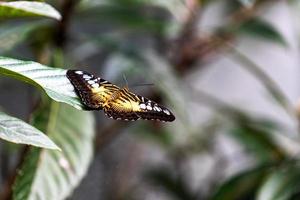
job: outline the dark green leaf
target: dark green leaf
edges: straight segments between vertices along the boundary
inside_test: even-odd
[[[266,165],[265,166],[261,166],[241,173],[233,177],[226,181],[220,186],[212,197],[211,200],[227,200],[231,199],[238,200],[250,200],[254,199],[257,190],[259,185],[260,185],[264,178],[267,174],[270,166]]]
[[[173,140],[172,136],[170,133],[163,129],[156,129],[148,124],[145,123],[140,126],[136,126],[134,130],[132,131],[134,134],[135,132],[138,137],[143,137],[143,139],[150,140],[155,142],[163,146],[164,147],[168,147],[172,144]]]
[[[259,37],[263,39],[264,39],[279,43],[280,44],[286,46],[287,44],[285,40],[282,35],[278,32],[278,30],[269,23],[258,18],[253,18],[249,20],[248,20],[243,23],[237,28],[236,33],[246,34],[250,36]]]
[[[279,168],[275,168],[272,172],[265,180],[262,186],[259,191],[256,199],[259,200],[290,200],[295,199],[295,200],[300,198],[300,167],[299,165],[295,165],[290,163],[290,164],[283,165],[283,166]]]
[[[95,7],[96,6],[81,11],[78,15],[78,19],[83,20],[87,23],[99,23],[103,26],[115,27],[118,29],[122,29],[133,32],[143,31],[143,33],[164,33],[165,29],[166,29],[169,22],[168,14],[164,14],[165,10],[152,6],[146,4],[138,3],[130,4],[125,6],[119,2],[118,4],[107,4]],[[94,27],[94,31],[96,31],[98,27]]]
[[[255,120],[248,117],[244,115],[244,116],[240,115],[240,116],[236,118],[235,124],[230,133],[251,153],[252,153],[263,162],[268,161],[277,161],[281,160],[286,156],[282,150],[279,145],[278,146],[275,140],[272,131],[274,131],[272,124],[271,126],[269,121],[267,124],[265,120]]]
[[[177,178],[175,174],[172,174],[172,170],[168,169],[169,168],[161,167],[163,168],[151,169],[153,170],[147,172],[146,176],[147,180],[151,181],[153,184],[159,188],[163,189],[174,197],[174,198],[182,200],[194,200],[195,196],[191,193],[187,187],[187,186],[178,176]]]
[[[19,43],[23,41],[30,32],[40,24],[41,23],[26,23],[24,24],[17,25],[13,24],[5,24],[0,26],[0,53],[2,53],[9,50]]]

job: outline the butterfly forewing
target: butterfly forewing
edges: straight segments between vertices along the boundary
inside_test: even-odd
[[[75,88],[76,91],[79,95],[80,96],[83,103],[87,108],[88,109],[102,109],[102,105],[110,96],[113,92],[118,90],[120,89],[116,86],[101,78],[93,76],[93,75],[88,73],[84,71],[76,70],[68,70],[67,72],[67,76],[70,81]]]

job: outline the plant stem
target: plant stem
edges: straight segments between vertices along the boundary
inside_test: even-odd
[[[47,135],[51,134],[52,133],[56,126],[58,113],[59,109],[59,103],[57,103],[53,101],[51,101],[49,116],[48,122],[46,130]]]
[[[233,45],[227,44],[227,46],[229,46],[233,56],[242,64],[241,67],[242,67],[255,76],[266,88],[279,105],[281,105],[291,117],[296,118],[296,113],[293,107],[293,105],[284,93],[276,82],[262,70],[262,67],[261,67],[255,63],[249,58],[235,47]]]

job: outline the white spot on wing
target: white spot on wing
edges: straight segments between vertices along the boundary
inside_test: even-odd
[[[144,104],[140,104],[140,108],[142,109],[146,109],[146,105]]]
[[[170,112],[168,110],[164,109],[163,112],[168,115],[170,115]]]
[[[84,76],[83,74],[83,78],[86,80],[88,80],[92,77],[90,76],[85,74]]]
[[[152,108],[149,104],[147,106],[147,110],[152,110]]]
[[[93,83],[95,84],[92,84],[93,89],[94,88],[99,87],[99,84],[97,83]]]
[[[162,109],[156,105],[153,106],[155,107],[153,107],[155,111],[159,111],[158,112],[162,111]]]
[[[90,84],[94,84],[96,83],[92,80],[89,80],[88,83]]]
[[[81,71],[75,71],[76,74],[82,75],[84,73]]]

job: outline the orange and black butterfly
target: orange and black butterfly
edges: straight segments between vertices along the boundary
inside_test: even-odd
[[[120,88],[117,86],[101,78],[93,76],[93,75],[81,70],[67,70],[67,76],[70,81],[74,87],[76,91],[80,97],[83,104],[90,110],[103,110],[108,117],[119,120],[130,120],[134,121],[140,119],[151,120],[170,121],[174,121],[175,117],[170,110],[165,107],[154,102],[142,96],[133,93],[129,91],[127,87]]]

